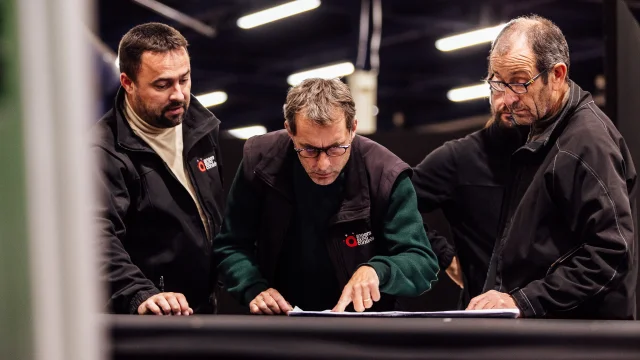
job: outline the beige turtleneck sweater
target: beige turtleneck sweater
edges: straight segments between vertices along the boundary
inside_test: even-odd
[[[160,157],[164,161],[175,176],[190,194],[196,205],[204,226],[208,239],[209,237],[209,231],[207,218],[198,199],[194,188],[186,171],[183,155],[183,142],[182,123],[174,127],[165,129],[152,126],[139,117],[132,108],[126,96],[125,97],[125,116],[134,133],[148,144]]]

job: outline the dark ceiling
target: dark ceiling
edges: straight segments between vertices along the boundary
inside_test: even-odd
[[[159,0],[164,4],[216,28],[216,37],[208,37],[148,9],[131,0],[98,0],[99,36],[114,52],[122,35],[134,25],[151,21],[160,21],[176,27],[190,41],[193,81],[192,92],[196,94],[218,90],[226,91],[229,97],[227,102],[211,109],[222,120],[223,128],[261,124],[272,130],[282,128],[281,111],[288,87],[286,76],[296,71],[345,60],[356,63],[361,0],[326,0],[315,10],[249,30],[238,29],[236,21],[239,17],[283,2],[268,0]],[[488,44],[443,54],[435,48],[434,42],[441,37],[503,22],[517,16],[535,13],[551,19],[563,30],[571,51],[571,77],[586,90],[595,91],[595,77],[604,72],[603,11],[602,0],[382,0],[383,21],[378,84],[378,130],[394,129],[393,113],[403,113],[407,128],[487,113],[488,103],[482,100],[454,103],[446,99],[446,92],[453,87],[468,85],[478,81],[485,75]],[[638,3],[629,0],[629,5],[639,19]]]

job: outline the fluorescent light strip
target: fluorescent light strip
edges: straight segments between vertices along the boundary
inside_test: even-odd
[[[329,79],[336,78],[349,75],[353,73],[355,69],[354,65],[350,62],[345,62],[343,63],[335,64],[308,70],[292,74],[288,76],[287,80],[288,84],[294,86],[299,84],[306,79],[311,78],[320,78]]]
[[[485,83],[486,84],[482,84],[464,87],[459,88],[455,88],[447,92],[447,98],[451,101],[455,102],[459,102],[471,100],[488,97],[490,96],[490,90],[489,85]]]
[[[297,0],[268,9],[244,16],[237,20],[237,24],[240,28],[249,29],[288,17],[319,7],[321,2],[318,0]]]
[[[218,105],[224,103],[228,98],[227,94],[223,91],[217,91],[213,92],[199,95],[196,96],[197,100],[205,107],[210,107]]]
[[[438,50],[445,52],[450,51],[483,43],[493,41],[506,24],[502,24],[497,26],[477,30],[440,39],[435,42],[435,45]]]
[[[231,135],[237,138],[244,139],[248,139],[254,136],[266,134],[267,130],[264,126],[251,126],[247,127],[239,128],[228,130]]]

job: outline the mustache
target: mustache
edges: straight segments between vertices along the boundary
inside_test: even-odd
[[[181,102],[177,101],[169,104],[163,108],[162,112],[164,112],[181,107],[185,109],[186,111],[186,102]]]

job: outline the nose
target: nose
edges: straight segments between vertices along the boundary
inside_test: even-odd
[[[508,88],[504,91],[504,101],[505,105],[510,109],[514,109],[513,104],[518,102],[520,98],[518,94],[515,93]]]
[[[177,82],[176,82],[172,88],[171,92],[170,97],[169,96],[170,101],[180,102],[184,102],[185,98],[183,91],[183,88],[179,81]]]
[[[330,168],[331,163],[330,160],[329,156],[324,152],[320,152],[320,153],[317,159],[317,166],[318,170],[323,171],[323,172]]]

